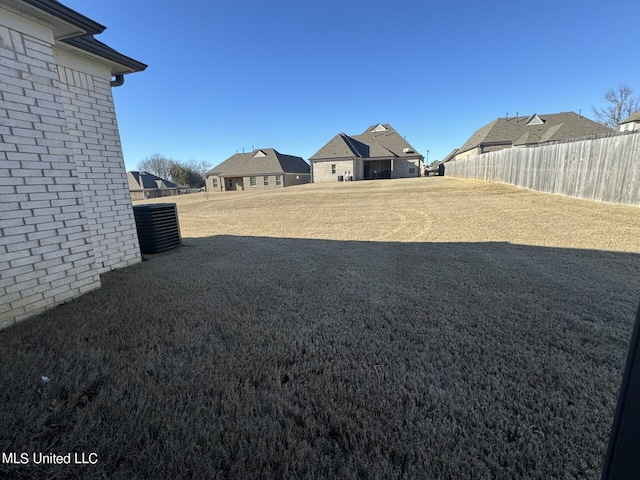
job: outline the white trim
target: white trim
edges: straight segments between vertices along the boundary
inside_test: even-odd
[[[32,37],[53,45],[54,42],[53,27],[35,18],[1,5],[0,8],[0,24],[10,29]]]
[[[112,76],[110,67],[108,65],[99,63],[99,60],[95,57],[90,59],[83,56],[74,55],[69,51],[60,49],[57,44],[53,49],[55,61],[57,65],[110,81]]]
[[[544,124],[544,121],[536,114],[534,114],[526,123],[525,125],[529,126],[530,125],[540,125]]]

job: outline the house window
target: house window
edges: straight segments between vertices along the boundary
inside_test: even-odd
[[[276,181],[276,185],[279,186],[281,185],[281,176],[277,176],[275,177]]]
[[[218,186],[218,180],[215,178],[213,178],[212,181],[212,186],[213,188],[217,188]]]
[[[270,185],[269,184],[269,178],[268,176],[264,176],[263,179],[263,184],[266,186]]]
[[[250,186],[255,187],[256,185],[256,178],[255,176],[251,176],[250,179]]]
[[[413,167],[411,168],[409,168],[409,172],[410,174],[414,174],[415,172],[415,168]]]
[[[331,173],[334,174],[336,173],[336,164],[332,164],[331,167]]]
[[[232,188],[233,186],[233,182],[231,178],[230,180],[229,178],[228,183],[229,188]]]

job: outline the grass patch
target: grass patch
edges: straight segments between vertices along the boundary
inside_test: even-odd
[[[637,209],[536,194],[509,187],[446,178],[291,188],[279,192],[177,197],[185,245],[129,268],[103,275],[103,288],[0,333],[0,452],[97,452],[97,465],[0,465],[0,473],[13,478],[324,478],[599,478],[640,289],[640,260],[636,230]],[[294,206],[322,220],[303,222]]]

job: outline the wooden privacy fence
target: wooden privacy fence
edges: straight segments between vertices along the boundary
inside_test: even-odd
[[[448,162],[446,166],[446,176],[468,178],[505,183],[537,191],[612,203],[640,206],[640,131],[626,134],[614,134],[601,137],[535,147],[511,148]]]

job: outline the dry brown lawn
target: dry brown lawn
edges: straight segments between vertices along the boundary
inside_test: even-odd
[[[304,185],[276,191],[256,191],[201,194],[159,199],[153,201],[177,203],[183,237],[205,237],[213,235],[231,235],[340,240],[418,242],[508,242],[513,244],[635,252],[640,253],[640,212],[638,208],[594,202],[538,193],[502,184],[452,178],[431,177],[403,180]]]
[[[104,275],[102,288],[0,333],[0,452],[97,453],[96,465],[0,465],[0,478],[234,478],[595,479],[599,477],[640,292],[640,209],[539,194],[503,185],[443,178],[296,186],[278,191],[193,195],[160,200],[177,202],[184,245],[140,264]]]

